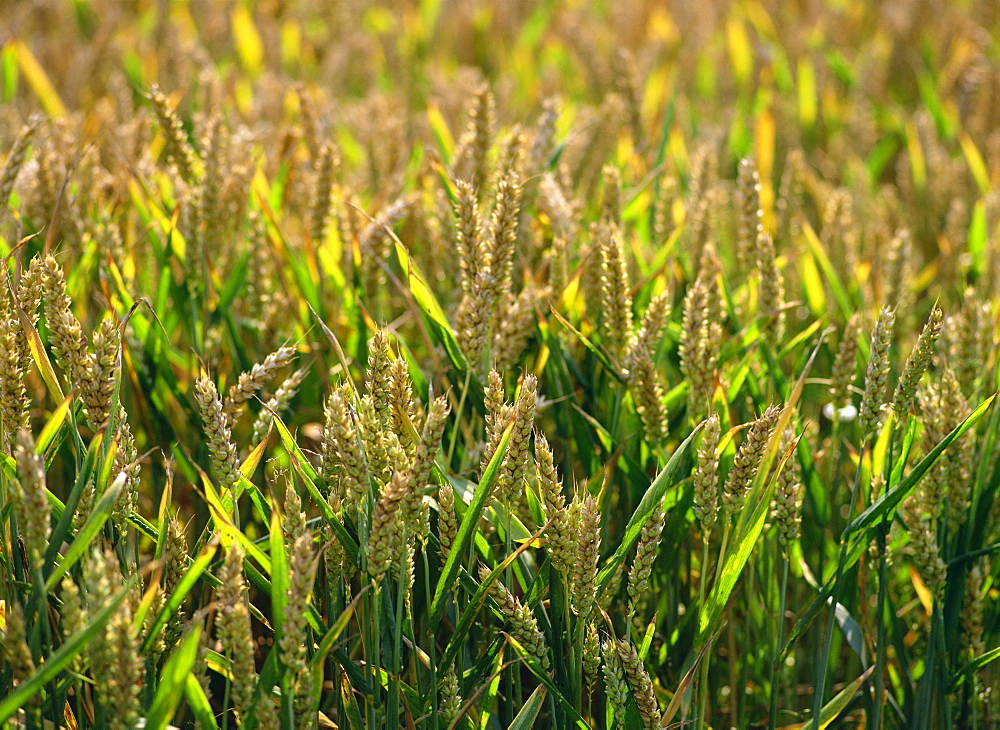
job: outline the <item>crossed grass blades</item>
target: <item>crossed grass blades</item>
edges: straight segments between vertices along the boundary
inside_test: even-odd
[[[445,3],[429,0],[386,4],[22,3],[7,8],[0,60],[0,234],[5,264],[0,306],[0,722],[15,727],[387,728],[670,727],[995,727],[1000,720],[996,552],[1000,539],[995,301],[1000,287],[997,12],[990,4],[742,3]]]

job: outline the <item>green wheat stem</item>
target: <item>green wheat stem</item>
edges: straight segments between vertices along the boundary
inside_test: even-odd
[[[699,696],[699,716],[704,727],[707,727],[706,716],[708,704],[708,693],[709,669],[710,659],[709,654],[706,654],[702,662]],[[731,530],[731,523],[728,515],[725,515],[725,522],[722,540],[720,547],[715,581],[718,581],[721,575],[722,567],[725,561],[725,557]],[[703,607],[702,602],[698,606]],[[705,549],[707,553],[707,546]]]
[[[875,677],[875,692],[872,723],[873,730],[880,730],[884,703],[884,679],[886,647],[885,603],[887,599],[887,565],[886,542],[888,531],[888,524],[880,524],[876,530],[876,542],[879,559],[878,588],[875,617],[877,621]],[[905,433],[905,419],[898,423],[894,421],[887,451],[885,470],[887,475],[892,475],[895,453],[896,437]],[[880,495],[871,494],[871,501],[874,502]]]
[[[722,540],[719,552],[719,557],[716,569],[716,574],[715,579],[717,583],[720,579],[722,570],[725,560],[731,529],[731,523],[729,519],[729,515],[725,515],[725,522]]]
[[[230,692],[232,683],[230,673],[227,673],[225,679],[223,698],[223,708],[227,708],[222,714],[222,730],[228,730],[230,713],[228,709],[230,706]],[[230,660],[232,656],[232,652],[226,652]]]
[[[437,665],[435,641],[431,631],[429,622],[425,621],[424,626],[426,635],[425,640],[426,649],[429,659],[429,664],[432,712],[431,727],[435,730],[439,728],[439,702],[437,682]],[[424,577],[423,581],[426,605],[430,606],[432,602],[432,593],[429,579],[430,573],[428,556],[425,544],[421,551],[424,570]],[[415,637],[416,629],[414,624],[413,631]]]
[[[455,412],[454,425],[446,462],[449,468],[452,463],[456,446],[460,432],[461,420],[469,389],[471,384],[472,370],[470,368],[466,370],[466,375],[459,401],[458,407]]]
[[[770,673],[770,686],[769,723],[770,728],[777,727],[777,708],[778,691],[776,687],[776,678],[780,663],[780,657],[784,640],[784,617],[786,605],[789,568],[789,560],[787,551],[782,551],[782,572],[779,603],[779,612],[777,616],[777,636],[774,654],[771,664]]]
[[[401,540],[403,547],[400,557],[400,561],[395,605],[391,607],[395,613],[392,654],[392,670],[388,675],[387,689],[388,693],[387,723],[397,722],[399,713],[400,675],[402,670],[401,659],[402,629],[405,600],[403,593],[406,589],[405,583],[406,565],[405,547],[407,539],[407,532],[404,528]],[[387,582],[387,595],[391,597],[391,592],[388,592],[388,580]]]
[[[872,723],[873,730],[878,730],[881,724],[883,707],[885,655],[886,651],[886,632],[884,612],[887,586],[887,565],[886,540],[887,530],[881,524],[877,529],[876,535],[877,547],[879,557],[878,586],[876,617],[877,623],[875,682],[875,693]]]
[[[367,632],[366,653],[366,664],[369,671],[369,680],[371,684],[372,694],[368,699],[367,706],[368,722],[370,727],[378,727],[377,701],[379,693],[379,671],[381,650],[380,645],[381,628],[380,613],[380,598],[382,587],[382,579],[378,579],[374,586],[374,590],[368,592],[366,603],[371,620],[364,622]]]
[[[696,703],[696,711],[704,726],[704,716],[707,706],[707,691],[709,655],[706,654],[699,669],[699,676],[697,684]],[[709,569],[709,550],[710,532],[702,536],[702,546],[701,573],[699,579],[698,606],[700,610],[705,604],[705,594]]]
[[[820,660],[817,666],[816,683],[813,705],[813,718],[819,718],[823,703],[829,657],[832,645],[836,606],[838,605],[841,592],[840,582],[844,571],[847,559],[848,540],[842,535],[840,539],[840,549],[837,568],[834,575],[829,598],[830,614],[828,618],[822,646]],[[849,524],[853,515],[854,506],[862,475],[865,453],[869,444],[866,439],[859,452],[858,464],[855,475],[848,507],[847,522]]]
[[[570,659],[569,663],[571,670],[569,678],[570,684],[570,698],[576,708],[582,712],[582,701],[583,653],[582,649],[585,638],[586,623],[577,619],[574,626],[573,641],[570,647]]]
[[[707,577],[709,570],[709,549],[710,531],[709,533],[702,536],[702,546],[698,595],[698,601],[697,605],[700,607],[704,605]]]

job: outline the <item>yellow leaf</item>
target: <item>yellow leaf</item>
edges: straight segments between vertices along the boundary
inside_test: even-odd
[[[959,141],[961,146],[970,170],[982,194],[986,194],[989,190],[990,186],[989,175],[984,161],[974,142],[967,133],[963,132],[959,137]]]
[[[814,68],[811,61],[808,57],[803,57],[798,60],[797,71],[797,81],[799,116],[801,124],[807,128],[814,127],[817,115],[817,98]]]
[[[681,35],[679,30],[671,15],[667,9],[663,7],[654,5],[654,8],[646,25],[647,33],[651,41],[660,41],[669,46],[679,43]]]
[[[239,111],[243,114],[249,114],[253,105],[253,88],[249,79],[240,79],[233,85],[233,96]]]
[[[443,155],[446,159],[450,158],[454,148],[454,139],[440,110],[436,105],[432,103],[428,106],[427,113],[429,123]]]
[[[768,12],[760,2],[747,2],[744,9],[748,20],[759,34],[772,39],[777,37],[777,31],[773,22]]]
[[[651,70],[645,84],[645,89],[642,95],[642,114],[644,118],[652,118],[658,114],[664,99],[670,99],[672,83],[670,69],[665,66]]]
[[[28,84],[37,96],[44,110],[52,116],[60,116],[65,114],[66,110],[54,87],[43,69],[26,45],[16,40],[11,42],[10,47],[13,51],[19,68]]]
[[[931,592],[915,567],[911,565],[909,569],[912,584],[920,602],[925,610],[928,616],[933,612],[933,596]]]
[[[63,718],[66,723],[67,730],[78,730],[79,726],[74,715],[71,707],[68,701],[65,701],[64,707]]]
[[[726,22],[726,41],[735,77],[740,86],[745,85],[752,73],[754,64],[753,51],[743,23],[731,16]]]
[[[71,407],[74,393],[71,391],[54,411],[48,420],[37,438],[35,446],[36,454],[43,455],[55,438],[56,435],[61,428],[66,419]]]
[[[282,24],[281,31],[281,56],[283,65],[288,66],[292,66],[300,60],[302,48],[302,36],[301,27],[297,21],[289,19]]]
[[[754,129],[756,160],[758,170],[760,187],[759,196],[759,202],[763,215],[764,228],[773,227],[774,194],[772,181],[774,160],[775,142],[775,120],[770,110],[765,109],[758,116]]]
[[[815,316],[819,316],[825,312],[826,305],[823,281],[815,261],[811,256],[801,256],[800,261],[800,273],[809,307]]]
[[[912,121],[907,123],[906,127],[907,147],[909,154],[909,158],[913,181],[918,190],[923,190],[926,186],[927,173],[925,159],[917,130],[915,125]]]
[[[254,75],[261,69],[264,58],[264,46],[248,8],[242,5],[237,5],[232,12],[231,19],[232,33],[237,52],[244,67]]]
[[[51,395],[58,401],[62,402],[65,397],[60,387],[56,373],[52,366],[37,330],[32,322],[22,308],[18,306],[17,308],[23,331],[27,337],[33,359]]]

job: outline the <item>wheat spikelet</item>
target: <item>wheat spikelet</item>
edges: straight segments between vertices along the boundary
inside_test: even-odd
[[[538,195],[537,206],[540,212],[544,213],[550,220],[556,238],[564,241],[575,240],[578,228],[576,207],[553,174],[546,171],[538,182]],[[553,289],[557,288],[553,282]]]
[[[670,292],[664,291],[657,295],[650,301],[635,333],[630,356],[626,358],[626,362],[630,361],[637,347],[644,347],[651,353],[655,352],[662,338],[664,328],[671,312]]]
[[[21,535],[28,550],[33,568],[40,569],[44,563],[44,557],[48,547],[48,540],[51,530],[49,520],[49,508],[46,493],[46,485],[45,464],[42,456],[35,453],[35,442],[30,432],[22,429],[17,436],[17,444],[14,452],[19,479],[13,486],[12,497]]]
[[[965,583],[965,594],[960,615],[960,622],[964,646],[968,648],[967,655],[970,659],[981,655],[984,651],[984,610],[983,591],[987,577],[990,575],[988,556],[984,556],[974,562],[969,570]]]
[[[0,209],[6,207],[19,172],[24,164],[29,147],[41,121],[41,117],[32,117],[20,130],[7,156],[2,169],[0,169]]]
[[[801,521],[801,509],[803,494],[803,486],[801,478],[801,469],[797,454],[793,451],[778,476],[778,483],[775,492],[772,515],[778,534],[779,544],[787,557],[789,549],[788,545],[798,538]],[[781,451],[784,451],[795,442],[794,431],[788,430],[783,436]]]
[[[863,443],[869,441],[881,426],[880,418],[883,407],[882,397],[889,370],[889,352],[895,315],[890,308],[886,307],[880,311],[871,339],[870,357],[865,380],[864,394],[861,401],[860,416],[860,425]]]
[[[446,561],[450,553],[451,547],[457,537],[458,527],[458,521],[455,511],[455,499],[454,490],[450,484],[439,487],[437,495],[438,511],[438,534],[440,546],[439,551],[442,561]]]
[[[599,220],[613,228],[621,228],[622,200],[623,196],[621,170],[616,166],[608,164],[602,168],[603,190],[599,215]]]
[[[230,698],[239,723],[249,716],[257,680],[254,657],[254,646],[250,616],[247,608],[243,575],[243,564],[245,553],[238,543],[234,543],[229,549],[219,575],[220,584],[216,592],[219,607],[216,617],[216,631],[224,653],[229,657],[233,667],[230,691]]]
[[[112,320],[105,318],[93,335],[93,347],[94,353],[91,359],[91,371],[86,381],[86,386],[81,389],[81,397],[89,420],[94,430],[102,430],[107,427],[111,416],[111,403],[115,387],[116,376],[119,369],[118,353],[119,343],[117,328]]]
[[[933,596],[933,604],[937,610],[941,609],[947,581],[947,567],[941,557],[939,545],[933,523],[919,515],[913,501],[908,499],[908,504],[904,502],[904,509],[908,514],[910,523],[908,532],[910,540],[908,549],[917,570]]]
[[[667,441],[669,427],[667,408],[664,401],[665,395],[658,369],[644,343],[637,343],[630,351],[630,370],[628,374],[628,386],[645,429],[647,443],[653,446],[663,444]]]
[[[483,224],[475,189],[467,181],[459,179],[455,181],[456,194],[455,211],[455,247],[459,258],[461,290],[467,295],[471,293],[473,284],[479,275],[479,270],[483,262]]]
[[[301,384],[307,373],[306,369],[299,369],[283,381],[261,410],[253,424],[251,442],[257,444],[266,436],[275,416],[281,416],[289,407],[291,401],[295,396]]]
[[[520,392],[513,408],[513,428],[507,450],[502,462],[497,476],[495,489],[500,499],[509,507],[513,508],[523,490],[523,483],[528,461],[528,444],[534,423],[537,394],[537,378],[530,374],[524,377]]]
[[[577,559],[573,564],[573,575],[571,581],[571,592],[573,600],[573,607],[579,619],[584,622],[589,619],[596,599],[598,564],[601,529],[601,516],[596,500],[588,494],[581,502],[578,518],[576,522],[577,536]]]
[[[8,307],[4,306],[0,313],[0,415],[3,421],[2,443],[7,449],[11,448],[18,432],[28,427],[28,417],[29,401],[24,382],[25,371],[22,366],[23,354],[20,348],[24,346],[20,322],[14,318]]]
[[[742,507],[771,434],[780,414],[780,407],[772,405],[768,407],[762,415],[750,425],[746,438],[740,446],[723,487],[723,503],[725,514],[729,517]]]
[[[778,267],[774,244],[770,234],[762,232],[757,239],[755,249],[757,266],[760,276],[759,304],[761,305],[761,313],[771,318],[764,324],[764,333],[772,343],[780,343],[784,340],[785,314],[783,309],[785,302],[785,294],[783,277]]]
[[[15,602],[6,606],[6,625],[1,635],[3,653],[18,683],[23,682],[35,673],[35,665],[31,651],[26,642],[26,624],[22,608],[19,603]]]
[[[208,442],[212,473],[222,491],[234,490],[239,480],[237,452],[231,437],[230,423],[215,385],[208,377],[199,377],[195,387],[195,396],[204,425]]]
[[[516,298],[508,294],[499,309],[505,314],[498,319],[492,346],[495,368],[501,371],[511,370],[516,366],[535,332],[536,316],[536,302],[546,299],[547,290],[538,291],[534,286],[529,285],[520,292]]]
[[[66,292],[66,284],[64,272],[52,256],[47,256],[40,262],[40,279],[45,301],[45,315],[50,334],[49,341],[57,362],[66,374],[71,385],[81,385],[90,379],[93,368],[93,357],[88,350],[86,339],[79,322],[71,310],[72,301]]]
[[[860,314],[854,313],[845,326],[831,371],[830,386],[830,401],[834,408],[838,410],[851,404],[853,400],[851,389],[856,376],[857,365],[858,337],[860,322]]]
[[[183,128],[181,120],[167,98],[155,83],[150,88],[147,98],[151,103],[158,122],[164,134],[166,142],[164,149],[164,153],[169,162],[175,166],[185,182],[192,185],[197,179],[199,174],[197,157]]]
[[[627,585],[627,591],[630,601],[628,615],[630,619],[637,619],[649,587],[649,579],[658,553],[660,537],[665,523],[665,511],[664,513],[662,500],[654,508],[652,513],[643,525],[637,545],[636,555],[628,574]]]
[[[743,158],[739,163],[736,190],[737,224],[736,249],[738,266],[741,271],[748,271],[752,261],[752,255],[757,247],[759,233],[761,232],[761,215],[759,197],[760,189],[758,173],[754,161],[750,158]]]
[[[537,122],[531,146],[527,156],[526,169],[529,174],[535,175],[544,172],[554,151],[555,141],[556,124],[559,118],[558,101],[555,97],[549,97],[542,102],[542,110]]]
[[[902,415],[908,413],[913,403],[916,393],[918,384],[929,364],[934,351],[935,344],[941,333],[943,317],[941,309],[935,306],[911,353],[908,358],[898,382],[892,401],[892,409],[898,414]]]
[[[59,613],[59,622],[64,640],[68,640],[71,637],[86,629],[87,623],[87,616],[80,590],[72,578],[66,577],[61,581],[60,588],[62,603]],[[75,671],[82,673],[84,669],[84,659],[79,655],[74,660],[71,665]]]
[[[495,292],[496,284],[493,276],[488,272],[480,272],[473,285],[471,294],[463,301],[456,320],[456,338],[472,372],[481,372],[487,348],[493,337],[493,323],[497,300]]]
[[[598,225],[594,232],[599,248],[601,259],[601,276],[600,280],[602,312],[602,334],[606,342],[606,347],[615,359],[621,363],[631,345],[633,323],[632,312],[633,303],[629,288],[629,280],[624,250],[620,236],[611,228],[606,225]]]
[[[289,557],[289,585],[283,625],[278,642],[278,646],[282,663],[294,678],[292,688],[294,695],[295,726],[305,728],[314,728],[316,724],[316,712],[310,713],[313,677],[308,665],[307,626],[306,615],[309,598],[312,592],[318,561],[312,545],[312,534],[304,533],[297,538]]]
[[[616,648],[637,705],[644,727],[648,730],[652,730],[659,727],[661,716],[653,691],[652,682],[637,653],[635,646],[626,640],[620,639],[616,643]]]
[[[482,84],[470,104],[468,111],[468,126],[456,149],[453,168],[457,177],[467,180],[477,193],[481,192],[489,176],[489,167],[488,152],[493,140],[493,130],[495,123],[495,103],[493,95],[486,84]]]
[[[513,407],[505,402],[505,391],[501,374],[495,370],[490,370],[484,394],[485,418],[487,430],[487,442],[481,459],[480,472],[484,471],[498,448],[500,441],[513,413]]]
[[[314,169],[315,181],[309,215],[310,226],[309,232],[311,240],[317,244],[322,243],[326,237],[326,232],[332,213],[332,198],[335,174],[340,163],[336,149],[332,144],[327,142],[322,145],[317,156]]]
[[[514,597],[502,583],[495,581],[490,585],[489,593],[495,601],[511,626],[513,636],[524,648],[533,659],[547,672],[551,666],[548,649],[544,636],[538,627],[537,621],[531,608],[522,604],[518,599]],[[490,571],[484,566],[480,566],[480,580],[485,581]]]
[[[679,350],[681,372],[690,383],[688,398],[688,406],[692,416],[698,417],[708,412],[712,394],[722,335],[721,313],[718,309],[719,290],[717,277],[721,267],[712,245],[706,245],[702,263],[695,281],[685,296]]]
[[[780,226],[780,230],[784,235],[783,240],[796,241],[801,234],[801,225],[799,219],[799,199],[802,193],[802,179],[804,174],[805,164],[803,153],[800,149],[792,149],[786,154],[781,177],[775,203],[776,213]]]
[[[602,643],[601,648],[601,653],[603,657],[603,663],[604,687],[615,718],[620,726],[624,726],[626,709],[629,693],[628,685],[622,663],[615,642],[609,640]]]
[[[587,694],[592,696],[601,664],[600,639],[594,623],[588,623],[585,631],[582,655],[582,665],[587,687]]]
[[[383,491],[372,514],[370,531],[366,548],[367,566],[368,573],[374,578],[379,578],[388,568],[395,556],[396,548],[401,528],[400,512],[405,508],[407,500],[413,488],[405,472],[396,472]]]
[[[412,381],[410,377],[408,364],[403,358],[397,357],[392,360],[389,367],[389,391],[387,395],[388,405],[388,426],[397,436],[402,444],[409,450],[416,446],[413,430],[420,428],[418,409],[414,401]]]
[[[334,483],[339,486],[338,493],[348,514],[354,515],[364,503],[369,491],[369,476],[364,455],[360,446],[356,414],[352,406],[353,392],[349,384],[343,384],[334,389],[328,398],[324,410],[325,415],[321,459],[321,473],[328,489],[333,493]]]
[[[441,695],[440,710],[440,715],[443,722],[450,724],[454,722],[458,717],[462,704],[462,699],[460,692],[458,677],[455,671],[454,667],[449,667],[444,676],[440,691]]]
[[[436,454],[438,452],[450,410],[446,397],[442,396],[432,401],[429,405],[422,432],[411,465],[409,478],[414,486],[406,502],[406,513],[404,517],[407,521],[407,528],[411,535],[417,535],[421,540],[425,540],[429,529],[429,512],[427,502],[423,498],[423,490],[431,481],[431,474]]]
[[[275,373],[290,363],[296,354],[295,348],[285,346],[270,354],[261,362],[254,365],[250,371],[242,373],[239,377],[237,383],[230,387],[224,405],[224,412],[230,429],[241,413],[245,403],[273,377]]]
[[[391,371],[393,358],[389,344],[387,331],[379,329],[374,335],[369,344],[368,361],[365,373],[365,388],[374,405],[380,429],[388,426],[390,418],[390,408],[391,393],[393,386],[393,376]]]
[[[496,199],[485,243],[487,248],[490,265],[491,282],[495,297],[510,289],[514,254],[520,207],[523,190],[517,176],[517,170],[513,170],[503,177],[497,185]]]
[[[623,100],[629,128],[633,143],[636,148],[642,148],[646,142],[642,118],[642,79],[637,68],[634,55],[627,49],[619,48],[614,55],[612,63],[615,89]]]
[[[139,653],[139,638],[133,626],[131,603],[126,599],[118,607],[89,648],[89,659],[100,699],[106,710],[110,727],[116,730],[131,730],[141,715],[140,695],[144,673],[142,659]],[[97,551],[89,562],[85,571],[88,578],[87,604],[89,612],[94,613],[104,608],[122,587],[123,581],[117,557],[111,551],[103,552]]]
[[[697,454],[697,465],[693,480],[694,486],[694,512],[700,524],[703,538],[706,540],[717,515],[719,493],[718,482],[718,468],[719,460],[717,452],[720,435],[720,422],[718,416],[713,414],[706,420]]]

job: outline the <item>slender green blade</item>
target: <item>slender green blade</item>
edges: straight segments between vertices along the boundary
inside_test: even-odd
[[[198,722],[201,730],[213,729],[217,730],[218,726],[213,709],[197,677],[193,673],[186,676],[184,684],[184,692],[187,705],[191,710]]]
[[[468,369],[468,365],[459,345],[453,330],[436,296],[403,244],[393,235],[395,253],[401,269],[406,273],[409,290],[435,337],[444,348],[453,366],[462,373]]]
[[[116,501],[126,482],[126,474],[122,471],[100,498],[85,522],[67,549],[61,561],[56,565],[46,581],[47,590],[52,591],[61,579],[81,558],[95,543],[98,534],[111,515]]]
[[[998,394],[994,393],[982,403],[957,426],[912,469],[903,480],[897,483],[845,528],[843,537],[846,538],[860,531],[892,519],[896,508],[915,488],[926,473],[934,464],[948,446],[974,426],[992,404]]]
[[[812,365],[822,345],[821,340],[814,350],[777,421],[755,473],[751,489],[744,502],[747,506],[742,512],[736,525],[730,550],[722,559],[722,568],[700,613],[698,635],[699,643],[718,629],[724,609],[731,597],[738,579],[751,555],[766,521],[777,480],[777,476],[787,459],[793,458],[797,444],[793,444],[783,455],[777,469],[771,475],[771,467],[777,456],[784,431],[790,424]]]
[[[185,683],[196,663],[201,633],[201,624],[195,624],[188,631],[168,660],[160,674],[160,681],[151,707],[146,716],[146,728],[153,730],[163,730],[173,717],[185,690]]]
[[[100,611],[90,616],[86,627],[67,639],[57,651],[41,664],[35,674],[20,684],[16,690],[0,701],[0,725],[5,723],[37,693],[66,667],[87,647],[95,641],[98,634],[132,589],[138,578],[134,575],[126,586],[119,592],[111,602]]]
[[[523,706],[509,726],[508,730],[528,730],[534,726],[546,698],[547,688],[544,684],[539,684],[532,693],[528,700]]]
[[[669,460],[647,489],[635,510],[627,525],[619,547],[600,572],[598,578],[598,595],[602,593],[618,568],[624,561],[629,551],[638,539],[644,526],[656,507],[671,488],[676,487],[681,478],[681,468],[686,453],[701,427],[699,424],[677,448]]]
[[[181,605],[207,569],[217,552],[218,544],[210,544],[188,568],[174,590],[169,597],[148,631],[147,636],[142,648],[144,652],[148,651],[159,635],[161,630],[172,616],[178,611]]]
[[[831,725],[844,710],[862,685],[868,678],[874,669],[874,665],[866,670],[863,674],[849,684],[822,708],[818,721],[813,719],[803,725],[801,730],[824,730]]]
[[[459,568],[460,561],[466,556],[468,547],[476,532],[479,519],[491,494],[510,441],[513,425],[511,424],[506,429],[491,460],[486,468],[463,518],[451,550],[440,575],[430,611],[430,627],[437,628],[443,616],[446,603]]]

